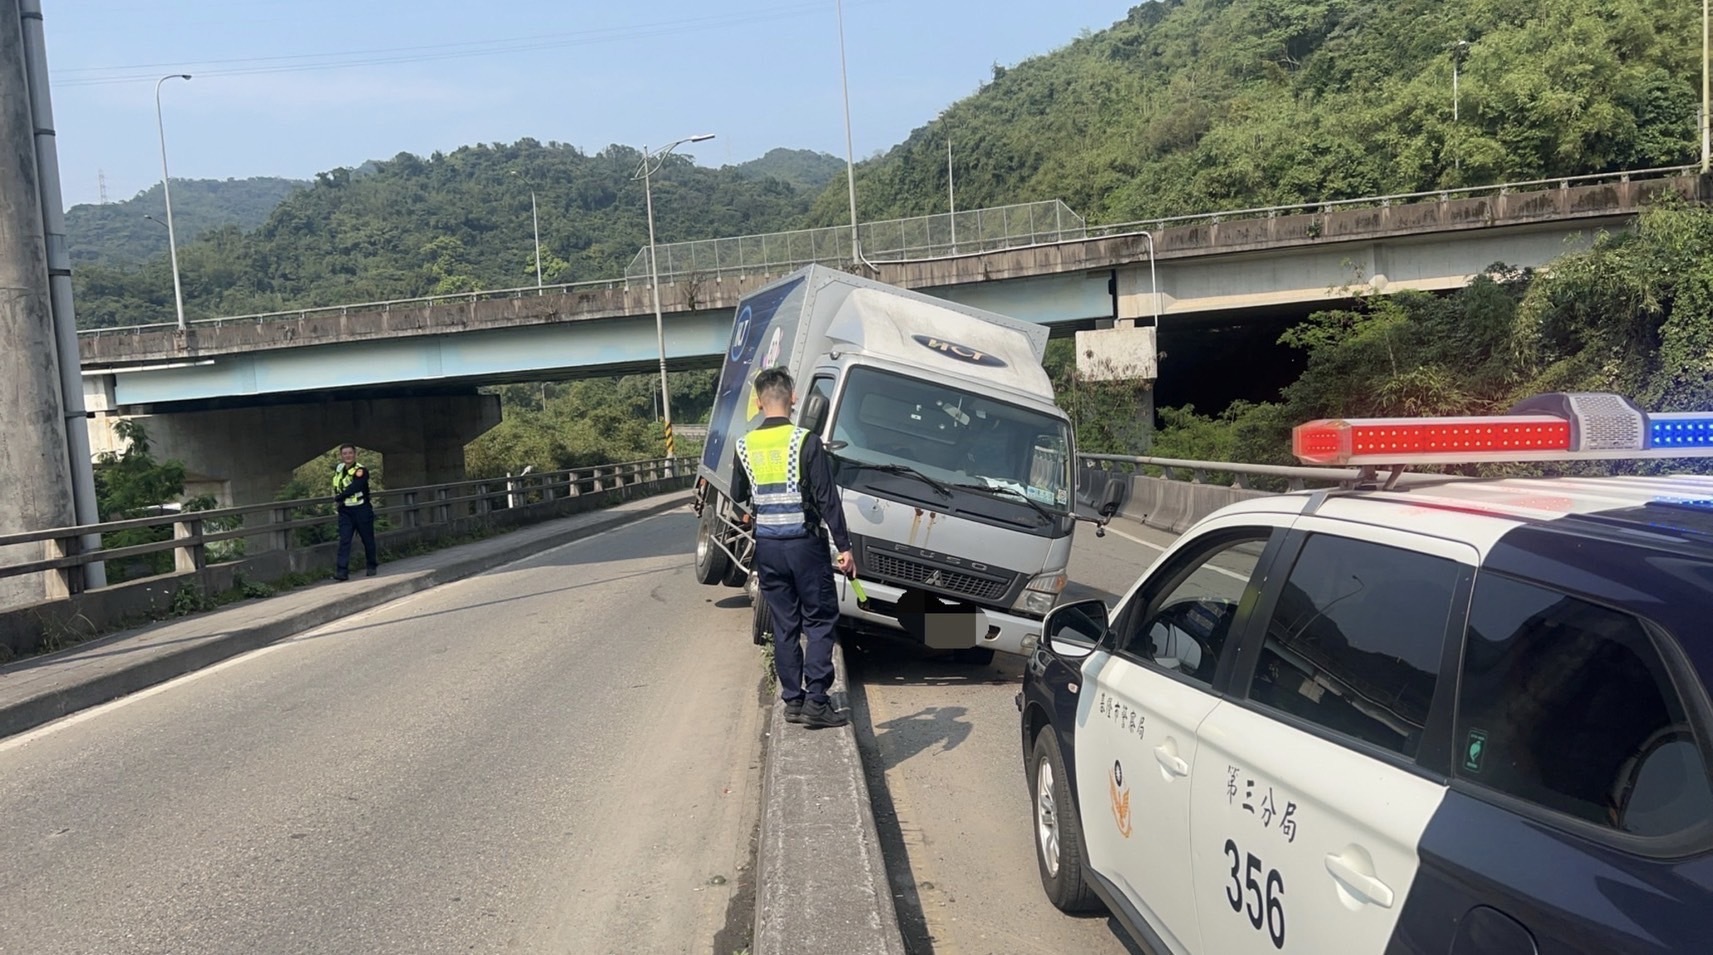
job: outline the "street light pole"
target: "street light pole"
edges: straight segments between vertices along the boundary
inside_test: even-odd
[[[1710,155],[1713,155],[1713,110],[1710,110],[1713,88],[1709,72],[1710,29],[1709,24],[1709,0],[1703,0],[1703,98],[1701,114],[1701,127],[1702,152],[1701,171],[1704,175],[1710,171]]]
[[[1148,239],[1148,247],[1151,289],[1154,305],[1154,321],[1156,336],[1156,349],[1158,346],[1158,338],[1161,321],[1161,298],[1155,270],[1155,243],[1153,233],[1143,229],[1140,233]]]
[[[948,199],[950,211],[951,233],[952,253],[956,255],[956,240],[955,199],[954,180],[951,142],[948,135],[947,142]]]
[[[167,80],[176,78],[186,80],[191,80],[190,74],[170,74],[157,80],[155,95],[157,110],[157,126],[159,135],[163,173],[163,192],[165,200],[171,264],[174,286],[177,326],[182,333],[186,328],[182,296],[182,288],[176,254],[176,241],[170,196],[170,176],[168,172],[167,156],[160,96],[161,85]]]
[[[534,230],[535,258],[538,291],[543,287],[542,276],[541,253],[539,233],[539,220],[537,211],[536,194],[533,188],[531,188],[532,214],[532,225]]]
[[[1458,138],[1459,112],[1459,88],[1460,66],[1462,58],[1466,55],[1470,43],[1466,40],[1459,40],[1452,44],[1454,109],[1453,116],[1454,125],[1453,136]],[[1454,146],[1454,169],[1460,171],[1461,149],[1460,139]]]
[[[840,49],[841,81],[843,93],[844,118],[847,143],[847,177],[851,228],[852,260],[853,267],[863,262],[858,234],[858,224],[854,184],[854,151],[851,127],[842,7],[842,0],[836,0]]]
[[[659,294],[655,231],[652,204],[651,177],[674,149],[683,144],[705,141],[714,138],[714,133],[697,135],[677,140],[651,156],[646,145],[642,148],[643,159],[633,180],[640,178],[645,185],[645,200],[649,241],[649,261],[653,307],[655,315],[659,356],[661,414],[664,424],[666,458],[675,458],[675,442],[672,430],[662,312]]]

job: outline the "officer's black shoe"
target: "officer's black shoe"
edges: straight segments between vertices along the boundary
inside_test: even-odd
[[[365,576],[370,577],[376,576],[377,572],[377,567],[370,567],[366,569]]]
[[[804,709],[805,701],[801,699],[785,701],[785,720],[789,723],[800,724],[804,722]]]
[[[342,574],[335,574],[332,579],[336,582],[343,582],[349,580],[348,575]]]
[[[848,724],[848,719],[837,711],[830,702],[807,701],[804,706],[800,722],[809,729],[842,727]]]

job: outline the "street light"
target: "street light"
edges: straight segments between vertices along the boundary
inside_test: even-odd
[[[948,134],[947,141],[948,199],[949,203],[952,252],[955,256],[957,244],[956,240],[955,201],[952,149],[951,141]]]
[[[1459,82],[1460,64],[1465,57],[1471,44],[1466,40],[1459,40],[1447,46],[1451,50],[1453,63],[1454,123],[1454,138],[1457,134],[1457,127],[1459,120]],[[1460,170],[1461,147],[1459,141],[1454,147],[1454,168]]]
[[[167,156],[161,107],[160,93],[161,85],[167,80],[176,78],[188,81],[192,78],[189,74],[171,74],[158,79],[155,89],[155,97],[157,109],[157,126],[159,134],[163,174],[163,190],[166,208],[169,248],[174,285],[177,326],[180,331],[184,331],[186,327],[182,297],[182,289],[176,254],[176,239],[174,230],[170,194],[170,178],[167,165]]]
[[[658,171],[668,155],[680,145],[714,139],[714,134],[706,133],[680,139],[651,155],[647,146],[643,146],[643,159],[633,180],[640,179],[644,182],[649,238],[649,258],[653,304],[656,321],[660,376],[661,413],[664,423],[666,455],[668,459],[675,457],[675,444],[672,430],[661,305],[658,287],[655,234],[652,206],[651,179],[653,172]]]
[[[535,264],[538,291],[543,288],[541,251],[539,233],[539,221],[537,209],[536,194],[532,184],[530,184],[530,191],[532,207],[532,225],[534,232]],[[510,174],[517,175],[518,170],[512,170]]]
[[[853,268],[863,262],[858,234],[858,224],[854,184],[854,151],[850,115],[850,106],[846,65],[844,30],[842,12],[842,0],[836,0],[840,49],[841,81],[843,93],[844,120],[847,143],[847,182],[848,184]]]

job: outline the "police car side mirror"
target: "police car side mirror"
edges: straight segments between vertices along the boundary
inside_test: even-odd
[[[799,419],[798,425],[811,432],[818,434],[825,424],[829,407],[828,399],[824,395],[818,394],[811,394],[804,403]]]
[[[1093,599],[1062,605],[1051,611],[1042,623],[1047,647],[1060,658],[1077,659],[1092,653],[1104,639],[1109,629],[1109,612],[1103,600]]]

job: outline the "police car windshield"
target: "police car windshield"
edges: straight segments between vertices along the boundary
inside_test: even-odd
[[[1007,489],[1023,500],[1063,511],[1070,506],[1071,480],[1067,426],[1061,419],[939,382],[912,378],[876,369],[852,368],[833,423],[832,440],[845,443],[838,453],[842,459],[869,465],[905,465],[945,483]]]

